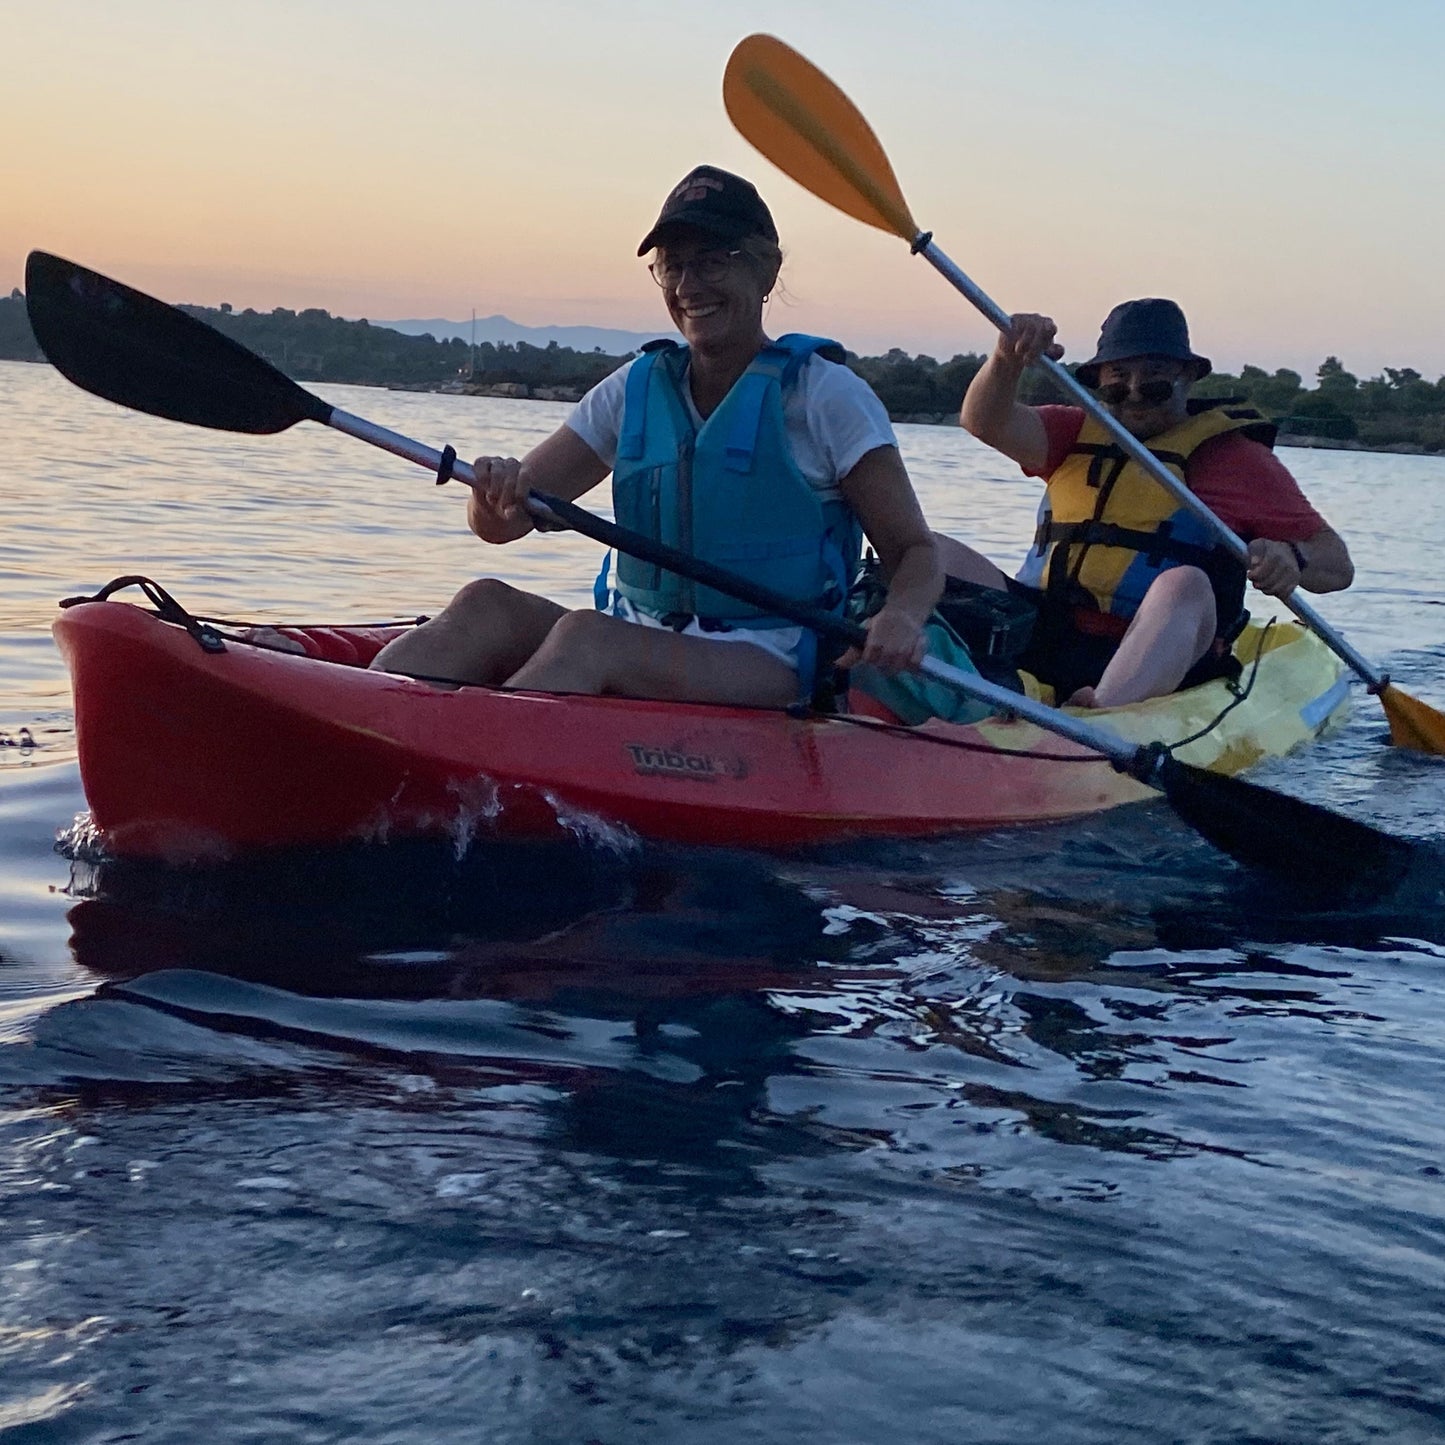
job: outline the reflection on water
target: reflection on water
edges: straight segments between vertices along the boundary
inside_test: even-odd
[[[857,1416],[835,1439],[875,1440],[901,1397],[937,1420],[914,1437],[1157,1439],[1157,1398],[1185,1392],[1202,1422],[1234,1420],[1245,1388],[1267,1439],[1323,1438],[1335,1417],[1397,1435],[1438,1402],[1433,1315],[1418,1288],[1441,1244],[1429,1133],[1438,989],[1420,967],[1445,945],[1339,937],[1346,920],[1292,916],[1281,899],[1255,930],[1225,895],[1236,871],[1151,807],[1087,826],[781,860],[669,850],[405,848],[279,859],[186,874],[138,864],[74,864],[68,912],[75,960],[100,990],[47,1008],[0,1058],[0,1076],[31,1102],[0,1122],[13,1163],[0,1185],[11,1259],[30,1260],[39,1291],[9,1306],[32,1319],[53,1299],[104,1298],[107,1322],[29,1345],[16,1380],[84,1379],[91,1395],[63,1407],[74,1429],[155,1418],[121,1383],[228,1357],[253,1393],[242,1433],[294,1433],[314,1417],[379,1440],[423,1417],[428,1438],[464,1414],[499,1438],[592,1438],[773,1438],[818,1427],[829,1391],[852,1390]],[[1097,1384],[1062,1433],[1045,1425],[1051,1402],[1085,1376]],[[196,1429],[213,1392],[193,1387],[175,1401],[181,1428]],[[1388,1388],[1353,1341],[1390,1340]],[[1344,1310],[1352,1333],[1319,1331]]]
[[[124,414],[65,389],[47,370],[0,364],[0,475],[25,478],[0,551],[0,1247],[0,1437],[69,1439],[1090,1441],[1429,1439],[1445,1424],[1439,1367],[1445,1220],[1439,1116],[1445,929],[1437,877],[1398,898],[1343,909],[1284,895],[1215,854],[1158,805],[1060,827],[782,856],[592,845],[355,848],[187,871],[56,855],[50,843],[80,808],[66,680],[45,634],[53,599],[144,569],[200,611],[338,622],[429,610],[488,562],[514,581],[585,606],[596,549],[560,535],[485,554],[424,475],[315,428],[266,439],[203,434]],[[1362,583],[1323,608],[1412,692],[1445,700],[1434,536],[1445,535],[1445,464],[1431,459],[1288,453],[1315,500],[1356,547]],[[1269,764],[1259,779],[1414,836],[1439,837],[1445,768],[1384,746],[1379,713],[1363,698],[1349,727],[1309,753]],[[1027,544],[1035,489],[954,431],[905,427],[902,441],[931,516],[1006,560]],[[519,452],[557,423],[561,407],[334,389],[341,405],[434,443]]]

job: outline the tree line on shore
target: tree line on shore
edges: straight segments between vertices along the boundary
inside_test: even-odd
[[[420,388],[501,389],[516,394],[579,395],[627,358],[551,345],[440,342],[429,335],[409,336],[364,320],[347,321],[318,308],[237,311],[225,306],[181,308],[264,356],[296,380]],[[1313,388],[1296,371],[1245,366],[1238,375],[1216,372],[1195,387],[1195,395],[1241,397],[1274,419],[1285,436],[1318,437],[1370,446],[1445,451],[1445,376],[1431,383],[1413,368],[1386,368],[1381,376],[1360,380],[1331,355],[1318,367]],[[947,421],[956,415],[965,391],[985,358],[963,353],[943,362],[895,348],[881,356],[849,356],[849,366],[871,385],[895,420]],[[0,299],[0,360],[43,360],[28,324],[21,292]],[[1029,376],[1023,399],[1040,403],[1056,399],[1045,377]]]
[[[1238,373],[1214,372],[1193,388],[1194,397],[1240,398],[1275,420],[1282,436],[1321,438],[1378,448],[1397,447],[1430,452],[1445,452],[1445,375],[1431,383],[1413,368],[1386,368],[1381,376],[1363,380],[1346,370],[1339,358],[1330,355],[1317,370],[1315,387],[1307,388],[1300,373],[1283,367],[1271,373],[1249,364]],[[986,358],[975,354],[959,355],[944,363],[895,349],[880,357],[849,357],[850,365],[874,388],[895,419],[940,420],[956,415],[966,389]],[[1061,399],[1044,375],[1027,374],[1020,394],[1025,401],[1040,404]]]

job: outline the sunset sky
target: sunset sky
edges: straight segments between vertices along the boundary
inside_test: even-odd
[[[313,307],[374,319],[504,313],[521,322],[653,327],[661,303],[634,250],[669,187],[699,160],[752,176],[773,208],[786,250],[789,305],[772,304],[769,329],[823,331],[864,352],[898,345],[943,356],[988,345],[989,327],[902,243],[832,211],[775,170],[734,132],[721,105],[721,74],[733,44],[752,30],[778,34],[827,71],[864,111],[889,154],[918,222],[1003,306],[1055,314],[1072,357],[1089,353],[1103,312],[1125,296],[1172,294],[1189,312],[1196,346],[1225,368],[1290,365],[1310,375],[1328,351],[1361,375],[1409,364],[1433,379],[1445,371],[1445,14],[1440,1],[1216,0],[1204,7],[1163,0],[918,0],[889,4],[834,0],[671,0],[347,0],[126,0],[0,0],[0,287],[19,286],[28,249],[52,249],[176,301]]]

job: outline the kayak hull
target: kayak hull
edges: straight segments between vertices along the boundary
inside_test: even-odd
[[[80,771],[94,827],[107,853],[184,862],[218,860],[252,850],[419,836],[452,836],[460,847],[478,832],[535,837],[574,833],[604,838],[613,829],[676,843],[785,848],[870,836],[912,837],[1065,819],[1153,795],[1078,746],[1022,722],[992,720],[967,728],[934,722],[909,730],[762,710],[468,688],[445,690],[405,677],[233,643],[220,653],[206,653],[186,631],[128,603],[84,603],[62,612],[53,629],[73,680]],[[1228,774],[1309,741],[1339,718],[1348,701],[1339,666],[1321,644],[1293,623],[1270,629],[1248,697],[1176,756]],[[1223,683],[1090,716],[1132,740],[1173,742],[1206,728],[1233,699]],[[1261,634],[1253,628],[1241,641],[1247,666]]]

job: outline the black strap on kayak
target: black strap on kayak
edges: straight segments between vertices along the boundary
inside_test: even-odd
[[[130,574],[112,580],[93,594],[70,597],[60,600],[59,607],[66,608],[86,603],[108,601],[116,592],[132,586],[138,587],[150,602],[155,613],[163,620],[183,627],[206,653],[221,653],[227,651],[226,643],[217,629],[189,613],[166,589],[144,575]]]
[[[1256,652],[1246,679],[1242,684],[1237,680],[1228,680],[1227,685],[1233,696],[1231,701],[1208,723],[1194,733],[1176,741],[1164,750],[1171,755],[1179,749],[1203,737],[1216,728],[1226,716],[1248,698],[1254,685],[1265,649],[1265,644],[1270,632],[1275,625],[1277,619],[1270,619],[1263,627]]]
[[[854,725],[890,736],[963,751],[1010,756],[1050,762],[1110,765],[1108,760],[1095,752],[1064,755],[1029,749],[1010,749],[991,744],[943,735],[902,723],[889,723],[863,714],[833,713],[812,715],[819,721]]]

